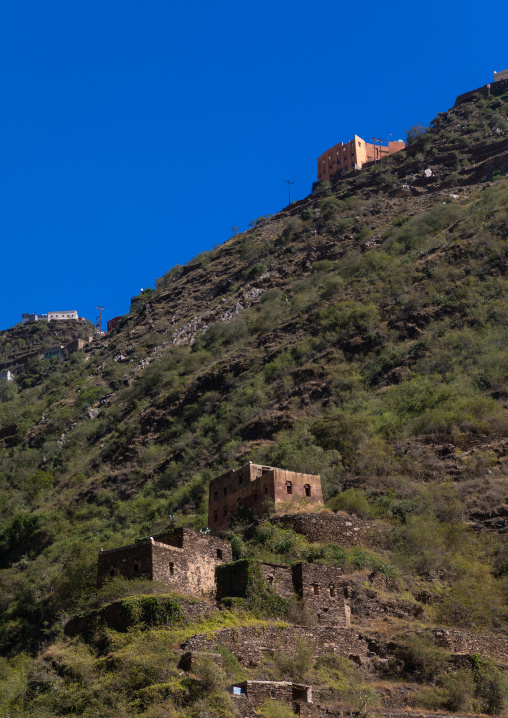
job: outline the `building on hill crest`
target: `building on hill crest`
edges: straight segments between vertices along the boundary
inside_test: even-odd
[[[208,527],[214,536],[227,529],[230,517],[241,507],[253,509],[260,514],[267,514],[270,504],[279,505],[291,503],[313,504],[322,505],[323,499],[320,476],[289,471],[274,467],[250,463],[239,469],[228,472],[210,482],[209,487]]]
[[[318,159],[318,181],[330,180],[334,174],[341,170],[345,172],[357,169],[361,169],[364,164],[371,161],[381,160],[384,157],[395,153],[405,148],[405,142],[401,140],[394,141],[390,141],[387,146],[368,143],[355,134],[353,139],[345,144],[340,143],[327,150]]]

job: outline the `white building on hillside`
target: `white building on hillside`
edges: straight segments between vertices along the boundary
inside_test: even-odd
[[[7,381],[12,381],[14,380],[14,376],[11,371],[7,370],[6,372],[0,372],[0,381],[4,380]]]
[[[66,311],[62,311],[48,312],[48,321],[74,320],[78,320],[78,314],[76,310],[70,310]]]

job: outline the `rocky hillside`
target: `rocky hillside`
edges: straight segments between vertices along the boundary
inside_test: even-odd
[[[367,587],[393,608],[380,625],[365,596],[358,597],[358,626],[390,644],[390,621],[402,621],[406,630],[507,631],[506,475],[508,458],[507,325],[508,87],[496,82],[495,95],[473,94],[439,117],[405,150],[375,166],[316,186],[312,194],[181,267],[172,268],[157,291],[143,293],[114,333],[59,364],[30,358],[11,384],[0,385],[0,607],[0,647],[7,660],[1,674],[14,685],[7,711],[18,701],[20,715],[37,715],[36,695],[29,690],[31,671],[55,670],[58,700],[45,703],[45,715],[96,715],[92,703],[64,699],[67,677],[81,659],[87,664],[89,696],[99,667],[121,665],[122,640],[85,649],[57,642],[65,619],[96,602],[94,568],[98,547],[111,548],[164,528],[171,513],[177,523],[199,529],[206,524],[206,486],[212,476],[248,460],[321,474],[328,507],[382,523],[391,538],[375,546],[333,552],[328,541],[302,541],[295,530],[268,523],[263,530],[239,526],[231,535],[237,553],[279,562],[320,561],[340,566],[361,584],[374,572],[389,578],[387,585]],[[442,662],[426,682],[420,703],[393,698],[392,706],[444,709],[451,688]],[[2,362],[31,351],[31,327],[1,333]],[[107,715],[134,715],[125,686]],[[352,680],[345,665],[327,667],[336,682]],[[384,691],[376,683],[396,676],[372,672],[370,690]],[[485,709],[473,686],[468,710]],[[413,680],[423,668],[406,669],[397,678]],[[135,710],[158,716],[148,699]],[[407,643],[388,658],[401,661]],[[476,681],[474,667],[456,665]],[[148,650],[145,636],[133,651]],[[406,600],[418,610],[400,608]]]

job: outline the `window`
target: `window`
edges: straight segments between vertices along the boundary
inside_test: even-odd
[[[225,505],[223,509],[224,517],[227,517],[228,513],[228,510],[226,506]]]
[[[270,697],[273,699],[275,699],[275,690],[271,690],[270,693]]]
[[[243,479],[242,475],[239,475],[238,479],[238,483],[239,485],[243,483]]]
[[[139,571],[139,564],[134,564],[134,573],[138,573]]]
[[[217,500],[218,496],[218,492],[216,490],[213,494],[213,500]]]
[[[313,583],[315,584],[312,584],[313,592],[314,595],[319,595],[319,586],[317,583]]]
[[[268,494],[268,488],[267,484],[264,484],[264,494]]]
[[[175,563],[171,562],[169,564],[169,571],[170,575],[173,575],[174,573],[174,564]]]
[[[214,522],[217,522],[218,520],[218,513],[216,510],[214,513]]]
[[[307,483],[304,487],[305,491],[305,496],[307,497],[311,497],[311,486],[308,484]]]
[[[217,549],[216,552],[216,556],[218,559],[222,559],[223,557],[222,551],[221,549]]]
[[[291,481],[287,481],[286,484],[287,494],[292,494],[292,483]]]
[[[224,487],[223,491],[223,495],[226,496],[227,494],[227,487]]]
[[[116,570],[112,569],[110,571],[110,577],[114,577],[115,573],[115,571]]]
[[[255,504],[257,501],[257,497],[258,497],[257,493],[254,493],[253,496],[253,500]]]
[[[335,597],[335,589],[333,585],[330,585],[330,597]]]

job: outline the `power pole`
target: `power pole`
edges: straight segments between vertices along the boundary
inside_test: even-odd
[[[290,193],[290,188],[293,183],[294,185],[294,181],[290,181],[286,180],[284,181],[288,184],[289,198],[289,205],[291,204]]]
[[[99,309],[99,315],[96,319],[96,326],[99,330],[99,334],[102,335],[102,311],[106,308],[102,306],[96,306],[97,309]]]

